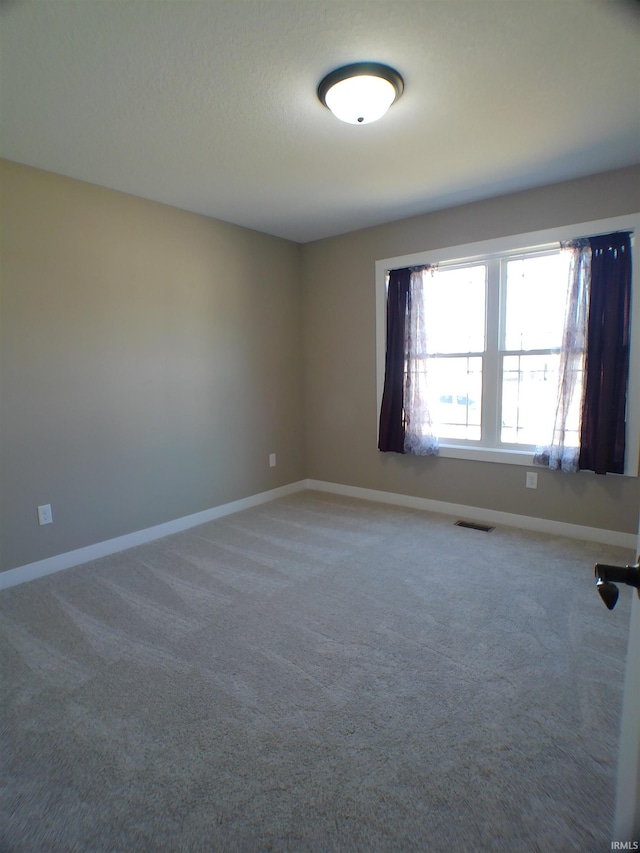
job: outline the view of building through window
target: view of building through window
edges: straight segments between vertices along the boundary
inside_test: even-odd
[[[493,436],[493,443],[505,445],[534,446],[549,440],[555,413],[558,382],[559,350],[562,339],[570,255],[560,249],[541,253],[524,253],[461,266],[445,266],[424,272],[423,287],[426,351],[419,361],[419,376],[414,377],[426,396],[434,433],[443,439],[484,442],[487,435]],[[579,391],[571,423],[577,445]]]
[[[537,257],[531,257],[503,262],[506,272],[504,288],[505,317],[501,357],[502,363],[501,442],[534,445],[549,441],[556,407],[560,358],[558,351],[562,343],[570,254],[560,251]],[[578,446],[579,407],[582,379],[580,375],[568,424],[570,429],[565,444]]]

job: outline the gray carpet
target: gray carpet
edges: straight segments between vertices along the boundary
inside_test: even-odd
[[[610,849],[618,730],[630,596],[626,589],[612,614],[600,602],[593,584],[593,562],[630,562],[629,551],[498,527],[491,534],[455,527],[451,518],[306,491],[104,559],[4,591],[0,597],[2,681],[2,851],[543,851],[605,851]]]

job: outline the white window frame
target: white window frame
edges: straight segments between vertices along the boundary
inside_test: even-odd
[[[377,385],[376,420],[379,430],[379,416],[384,383],[386,339],[386,281],[389,270],[412,266],[482,262],[503,254],[558,248],[560,243],[582,237],[619,231],[631,231],[634,250],[632,265],[631,322],[631,340],[627,404],[625,476],[638,476],[640,433],[640,253],[636,251],[640,242],[635,235],[640,235],[640,213],[612,218],[580,223],[473,243],[446,247],[375,261],[376,313],[376,363]],[[484,461],[530,466],[533,462],[533,451],[507,447],[479,447],[440,438],[440,457]],[[488,309],[497,321],[496,308],[489,305]],[[487,323],[493,321],[488,314]]]

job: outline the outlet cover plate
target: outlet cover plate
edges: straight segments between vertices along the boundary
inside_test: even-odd
[[[53,523],[51,504],[43,505],[37,507],[39,524],[40,526]]]

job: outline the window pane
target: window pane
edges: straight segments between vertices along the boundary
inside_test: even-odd
[[[570,256],[568,252],[558,252],[553,254],[507,261],[505,329],[505,350],[549,349],[561,346]]]
[[[532,445],[544,444],[550,441],[555,414],[558,380],[559,354],[541,355],[516,355],[503,357],[502,416],[501,442]],[[566,445],[578,447],[578,435],[582,377],[580,376],[567,424]]]
[[[472,440],[480,440],[481,432],[482,357],[432,358],[425,360],[425,386],[428,390],[429,409],[433,422],[434,433],[439,437]]]
[[[428,354],[442,353],[481,352],[485,350],[485,310],[486,268],[484,264],[478,266],[438,271],[433,274],[426,272],[424,279],[425,318],[427,349]]]

